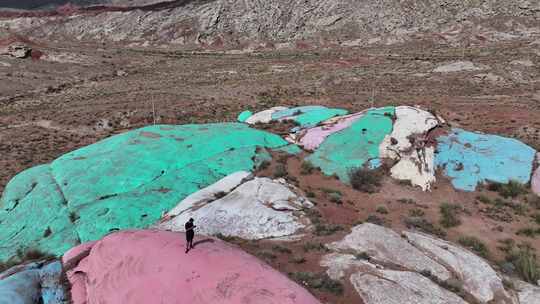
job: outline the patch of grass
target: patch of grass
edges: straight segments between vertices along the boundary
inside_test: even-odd
[[[216,234],[215,236],[218,238],[226,242],[235,242],[241,240],[237,237],[233,236],[226,236],[220,233]]]
[[[540,234],[540,228],[536,228],[528,227],[527,228],[523,228],[518,230],[516,233],[518,235],[522,235],[527,237],[534,238],[536,237],[536,235]]]
[[[285,166],[285,165],[280,163],[275,166],[273,174],[273,178],[282,178],[287,176],[288,174],[287,170]]]
[[[316,193],[310,190],[306,192],[306,196],[309,198],[314,198],[316,197]]]
[[[357,168],[350,169],[348,173],[351,185],[354,189],[362,192],[371,193],[379,192],[378,191],[381,185],[382,178],[383,176],[380,169],[371,170],[365,167]]]
[[[534,194],[532,195],[526,199],[529,205],[535,209],[540,210],[540,196],[534,195]]]
[[[402,198],[397,200],[399,203],[406,204],[414,204],[416,203],[415,200],[406,198]]]
[[[409,210],[409,216],[414,217],[422,217],[426,214],[425,213],[422,209],[417,208]]]
[[[459,205],[447,203],[443,203],[440,207],[440,212],[441,216],[440,223],[442,227],[449,228],[458,226],[461,224],[461,220],[459,218],[459,213],[461,209]]]
[[[369,215],[366,220],[366,222],[370,222],[369,223],[381,226],[384,226],[385,222],[383,218],[381,218],[376,215]]]
[[[273,260],[277,258],[276,255],[269,251],[263,250],[257,253],[258,258],[259,257],[266,260]]]
[[[328,252],[329,250],[329,249],[325,247],[323,243],[320,243],[308,242],[304,244],[303,248],[305,252],[316,251]]]
[[[342,195],[340,193],[334,192],[329,194],[328,193],[328,197],[331,202],[338,204],[342,204]]]
[[[484,195],[479,195],[475,198],[479,201],[485,204],[489,204],[488,205],[492,204],[492,202],[490,198]]]
[[[301,284],[310,288],[316,289],[334,294],[335,295],[342,295],[344,290],[343,284],[339,281],[331,279],[326,273],[300,272],[296,272],[288,274],[294,280]]]
[[[507,183],[490,182],[488,185],[488,190],[496,192],[501,196],[505,198],[514,198],[522,194],[526,194],[528,191],[524,185],[517,181],[512,180]]]
[[[272,249],[274,251],[281,253],[291,254],[293,252],[290,249],[281,245],[280,245],[277,244],[273,246]]]
[[[536,224],[540,225],[540,213],[535,213],[537,214],[534,214],[531,216]]]
[[[321,187],[320,190],[325,193],[328,194],[336,193],[340,195],[342,195],[342,192],[340,190],[334,189],[323,187]]]
[[[489,251],[485,244],[479,239],[473,236],[463,236],[458,239],[458,243],[467,248],[473,251],[480,256],[487,259],[489,256]]]
[[[297,264],[302,264],[306,262],[306,259],[302,256],[296,256],[292,258],[291,262]]]
[[[431,234],[442,238],[446,237],[446,232],[426,219],[422,217],[407,217],[404,221],[407,228],[411,229],[412,228],[421,231],[425,233]]]
[[[540,265],[537,258],[536,254],[534,250],[530,245],[524,244],[514,247],[513,242],[507,250],[506,261],[512,264],[515,270],[520,277],[524,280],[530,283],[536,284],[540,277]]]
[[[384,214],[388,214],[388,209],[383,205],[379,205],[378,207],[377,205],[376,211],[377,213]]]
[[[331,235],[339,231],[345,230],[344,229],[341,225],[333,224],[324,224],[320,223],[315,225],[315,235],[320,236],[326,236]]]
[[[312,173],[316,168],[313,164],[309,161],[304,160],[301,164],[301,168],[300,173],[303,175],[307,175]]]

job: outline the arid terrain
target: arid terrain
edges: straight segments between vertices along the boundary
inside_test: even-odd
[[[336,42],[331,31],[314,40],[311,31],[303,30],[300,39],[289,39],[286,46],[279,46],[270,39],[282,35],[269,31],[255,43],[235,40],[239,32],[226,36],[219,26],[205,43],[166,44],[167,38],[151,33],[151,43],[144,43],[136,27],[131,29],[139,35],[136,42],[103,38],[102,34],[79,25],[62,27],[53,25],[60,21],[34,20],[45,23],[42,27],[0,30],[0,48],[15,42],[25,44],[32,49],[31,55],[23,59],[0,54],[0,193],[15,174],[33,166],[49,162],[67,152],[96,142],[106,137],[150,124],[178,124],[233,121],[242,110],[258,111],[277,105],[322,105],[346,109],[352,112],[388,105],[418,105],[440,115],[452,126],[516,138],[540,151],[540,24],[537,10],[527,17],[507,16],[469,24],[448,25],[447,31],[436,30],[402,34],[371,33],[369,39],[380,37],[378,42],[352,37]],[[518,243],[527,242],[540,253],[540,235],[516,234],[520,229],[540,227],[540,200],[530,193],[520,195],[505,205],[494,207],[490,203],[501,197],[495,192],[484,188],[473,192],[456,191],[441,173],[436,176],[439,181],[429,193],[386,177],[380,190],[373,194],[359,192],[317,171],[301,175],[302,155],[286,158],[275,156],[270,167],[258,172],[258,176],[273,176],[277,165],[286,163],[286,178],[305,192],[309,192],[324,223],[338,227],[334,233],[313,236],[308,247],[305,241],[290,242],[229,240],[286,274],[302,271],[324,272],[318,261],[325,251],[317,246],[341,239],[356,224],[367,221],[383,224],[396,230],[410,228],[409,217],[419,215],[443,231],[446,239],[456,242],[463,236],[474,236],[483,242],[489,252],[488,259],[498,270],[504,262],[505,255],[500,240],[511,239]],[[345,294],[337,295],[313,288],[309,289],[324,303],[360,303],[361,299],[348,282],[344,282]],[[440,227],[440,205],[444,202],[461,205],[459,216],[461,224],[447,229]],[[79,40],[70,35],[78,28],[84,38]],[[4,17],[0,24],[14,24],[12,17]],[[333,199],[331,193],[339,193],[339,200]],[[286,35],[293,29],[285,28],[281,33]],[[115,27],[110,34],[121,36]],[[192,32],[184,37],[198,36]]]

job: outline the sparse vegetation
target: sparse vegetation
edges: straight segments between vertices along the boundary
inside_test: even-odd
[[[377,213],[384,214],[388,214],[388,209],[383,205],[379,205],[378,207],[377,205],[376,211]]]
[[[501,196],[505,198],[514,198],[522,194],[526,194],[528,191],[524,185],[517,181],[512,180],[507,183],[490,182],[488,185],[488,190],[496,192]]]
[[[409,210],[409,216],[414,217],[422,217],[426,214],[425,213],[422,209],[417,208]]]
[[[503,246],[499,248],[506,253],[505,260],[513,266],[513,270],[524,280],[531,283],[536,284],[540,277],[540,265],[538,262],[536,254],[534,250],[531,246],[527,244],[523,244],[516,246],[514,241],[510,239],[502,241]]]
[[[273,260],[277,258],[276,255],[269,251],[263,250],[257,253],[258,258],[259,257],[266,260]]]
[[[458,239],[458,243],[467,248],[473,251],[480,256],[487,259],[489,256],[489,251],[486,245],[479,239],[473,236],[463,236]]]
[[[376,215],[369,215],[365,221],[376,225],[384,226],[385,222],[383,218],[381,218]]]
[[[338,204],[342,204],[342,198],[341,194],[336,192],[331,192],[333,193],[328,194],[328,197],[331,202]]]
[[[228,194],[227,193],[223,191],[218,191],[220,192],[215,193],[214,196],[215,199],[219,199],[224,197]]]
[[[536,235],[540,234],[540,228],[526,227],[528,228],[523,228],[519,229],[516,233],[517,235],[521,235],[533,238],[537,236]]]
[[[315,169],[315,168],[311,162],[309,161],[304,160],[301,164],[301,168],[300,173],[303,175],[307,175],[312,173]]]
[[[281,245],[280,245],[277,244],[273,246],[272,249],[274,251],[281,253],[291,254],[293,252],[290,249]]]
[[[289,272],[289,276],[294,280],[301,284],[310,288],[316,289],[334,294],[339,295],[343,294],[344,288],[342,283],[336,280],[331,279],[326,273],[298,272],[290,273]]]
[[[406,204],[410,204],[414,205],[416,202],[412,199],[406,198],[402,198],[397,200],[399,203]]]
[[[296,256],[292,258],[291,262],[295,263],[296,264],[302,264],[306,262],[306,259],[302,256]]]
[[[368,253],[364,251],[361,252],[356,254],[355,253],[355,258],[358,260],[370,260],[371,257],[370,257],[369,253]]]
[[[315,225],[315,235],[320,236],[326,236],[334,234],[336,232],[344,230],[344,229],[341,225],[333,224],[324,224],[320,223]]]
[[[407,217],[404,221],[406,226],[410,229],[413,228],[423,232],[437,236],[442,238],[446,237],[446,232],[426,219],[422,217]]]
[[[309,198],[314,198],[316,197],[316,193],[310,190],[306,191],[306,196]]]
[[[308,242],[304,244],[303,248],[305,252],[314,251],[319,251],[326,252],[330,251],[325,247],[323,243],[320,243]]]
[[[235,242],[239,240],[241,240],[237,237],[233,236],[226,236],[220,233],[216,234],[215,236],[218,238],[226,242]]]
[[[282,164],[280,163],[275,166],[273,174],[273,178],[282,178],[287,176],[288,174],[286,167]]]
[[[441,216],[440,223],[442,227],[449,228],[458,226],[461,224],[461,220],[459,218],[459,213],[461,209],[459,205],[447,203],[443,203],[440,207],[440,212]]]
[[[492,202],[490,198],[482,194],[476,197],[477,200],[485,204],[490,204],[488,205],[492,204]]]
[[[270,166],[271,162],[267,160],[265,160],[261,162],[258,167],[258,170],[262,170],[261,171],[266,169]]]
[[[370,193],[374,193],[378,191],[380,186],[381,186],[382,176],[380,169],[371,170],[370,168],[362,167],[358,168],[351,169],[348,173],[351,185],[354,189],[363,192]]]

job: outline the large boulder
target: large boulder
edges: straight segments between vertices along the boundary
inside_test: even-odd
[[[498,303],[513,303],[512,297],[506,292],[501,278],[486,261],[471,252],[446,241],[429,236],[425,234],[409,232],[403,232],[409,242],[416,247],[442,265],[445,265],[463,284],[463,289],[473,296],[481,303],[489,303],[497,298]]]
[[[451,178],[455,188],[468,191],[474,191],[477,185],[489,181],[507,183],[512,180],[523,184],[530,182],[533,163],[536,151],[529,146],[515,139],[462,130],[454,127],[449,135],[439,136],[435,161],[436,165],[444,169],[444,173]]]
[[[466,303],[451,290],[446,290],[450,285],[461,289],[467,297],[479,303],[488,303],[511,304],[518,303],[513,293],[506,291],[501,278],[486,261],[467,250],[446,241],[423,234],[406,231],[399,235],[390,229],[372,224],[366,223],[355,227],[343,240],[326,245],[332,251],[324,256],[320,263],[324,267],[328,268],[327,273],[332,279],[341,279],[345,277],[351,282],[366,304],[385,303]]]
[[[441,280],[446,280],[451,277],[451,273],[443,266],[438,263],[415,247],[410,244],[398,234],[392,230],[381,226],[369,223],[367,223],[354,227],[351,232],[342,240],[327,245],[327,247],[333,251],[343,253],[353,252],[360,253],[367,253],[373,260],[385,265],[396,265],[416,272],[428,271]]]
[[[16,266],[0,273],[0,304],[35,304],[39,303],[46,304],[62,304],[67,303],[67,299],[62,282],[62,265],[60,261],[43,261],[39,262],[34,262]]]
[[[308,200],[292,191],[293,187],[282,180],[274,180],[267,178],[252,177],[249,172],[241,171],[227,176],[216,183],[189,196],[181,202],[167,214],[163,222],[157,226],[161,229],[180,231],[184,231],[184,224],[191,218],[195,218],[198,231],[203,234],[233,236],[248,239],[259,239],[291,236],[309,223],[309,219],[303,216],[303,208],[310,208],[314,205]]]
[[[421,187],[424,191],[431,189],[431,184],[435,182],[434,153],[435,147],[428,145],[428,132],[436,127],[440,124],[440,120],[435,116],[429,112],[417,108],[406,106],[397,106],[395,110],[396,119],[394,123],[392,133],[386,136],[380,146],[380,157],[394,160],[396,162],[391,169],[391,174],[393,178],[401,180],[408,180],[412,184]]]
[[[79,243],[98,239],[109,232],[121,229],[145,227],[155,223],[163,213],[168,211],[189,195],[232,173],[243,170],[251,170],[264,160],[270,159],[269,149],[283,149],[291,152],[289,144],[279,136],[250,128],[246,124],[233,123],[195,125],[155,125],[113,136],[97,143],[63,155],[51,163],[26,170],[14,177],[7,185],[0,201],[0,237],[3,247],[0,253],[0,262],[15,255],[20,247],[32,247],[58,255]]]
[[[119,304],[186,303],[197,304],[212,303],[237,304],[246,303],[269,304],[316,304],[320,303],[312,295],[288,278],[252,256],[217,239],[196,237],[195,248],[186,254],[185,250],[185,234],[154,230],[128,230],[111,234],[91,245],[90,253],[80,261],[77,266],[67,272],[72,288],[72,300],[74,304],[95,304],[100,303]],[[68,252],[63,263],[70,264],[69,257],[75,256]],[[76,257],[81,250],[76,248]]]
[[[338,132],[333,133],[327,136],[325,140],[320,144],[313,154],[306,158],[309,161],[314,165],[321,168],[323,173],[330,175],[336,174],[343,182],[349,182],[349,169],[361,167],[367,164],[371,161],[379,159],[379,147],[385,136],[392,132],[393,118],[395,114],[394,107],[383,107],[369,110],[358,119],[353,122],[350,126]]]

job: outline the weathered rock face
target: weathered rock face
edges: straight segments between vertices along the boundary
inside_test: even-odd
[[[435,161],[436,165],[442,167],[446,175],[452,179],[452,183],[455,188],[473,192],[478,184],[488,181],[507,183],[512,180],[525,184],[530,181],[533,163],[536,152],[533,148],[515,139],[480,133],[470,132],[460,129],[454,128],[448,136],[438,136],[437,152]]]
[[[496,272],[492,269],[490,265],[481,258],[468,251],[443,240],[433,238],[424,234],[404,232],[406,237],[412,245],[416,247],[442,265],[444,265],[463,282],[463,289],[472,295],[476,299],[482,303],[487,303],[497,298],[500,303],[514,303],[510,295],[505,291],[502,280]]]
[[[513,281],[514,288],[518,294],[519,304],[540,304],[540,287],[518,280]]]
[[[401,236],[389,229],[384,227],[366,223],[353,228],[351,233],[342,240],[326,245],[332,252],[321,259],[321,266],[328,268],[327,274],[336,280],[347,276],[366,304],[385,303],[465,303],[465,301],[452,292],[445,289],[438,283],[450,280],[458,281],[464,292],[479,303],[493,303],[510,304],[517,303],[515,296],[504,288],[501,277],[481,258],[468,251],[448,242],[421,233],[405,232]]]
[[[6,187],[0,202],[0,221],[2,225],[0,236],[4,246],[0,252],[0,262],[16,254],[17,248],[33,246],[46,252],[60,254],[81,242],[97,239],[111,231],[119,229],[146,227],[153,224],[166,212],[187,196],[213,183],[227,175],[242,170],[251,170],[261,161],[270,157],[267,149],[280,149],[288,146],[287,142],[277,135],[252,129],[245,124],[226,123],[219,124],[174,126],[158,125],[135,130],[111,137],[97,143],[66,154],[47,165],[38,166],[22,172],[13,178]]]
[[[67,299],[62,282],[62,266],[60,261],[46,262],[37,262],[16,266],[0,273],[0,304],[34,304],[38,303],[49,304],[62,304],[67,303]]]
[[[78,265],[67,273],[72,287],[72,300],[74,304],[90,304],[101,303],[120,304],[129,303],[133,304],[184,303],[200,304],[216,302],[230,304],[252,303],[265,304],[316,304],[320,303],[312,295],[280,273],[274,270],[254,257],[217,239],[196,237],[195,248],[187,254],[184,253],[185,241],[185,234],[153,230],[140,230],[138,231],[124,231],[112,234],[90,245],[91,249],[88,256],[81,259]],[[69,259],[64,259],[64,264],[70,264]],[[81,251],[76,246],[76,256]],[[68,252],[67,257],[74,255]]]
[[[446,268],[439,264],[416,248],[410,244],[398,234],[390,229],[377,225],[366,223],[353,228],[350,234],[346,236],[343,240],[329,244],[327,247],[336,252],[354,252],[358,253],[365,252],[376,261],[381,264],[396,265],[418,272],[428,270],[435,276],[441,280],[446,280],[450,278],[451,274]]]
[[[40,20],[36,18],[18,18],[34,20],[9,20],[4,23],[12,29],[21,27],[18,23],[24,24],[24,29],[31,29],[34,36],[45,37],[49,36],[74,37],[78,39],[104,39],[114,41],[135,41],[143,44],[147,41],[159,43],[219,45],[223,43],[236,44],[262,43],[266,41],[285,42],[293,40],[320,39],[334,41],[346,35],[348,40],[343,44],[352,43],[358,45],[358,39],[365,44],[373,40],[388,44],[410,40],[414,33],[450,29],[447,35],[455,40],[452,26],[462,27],[465,20],[479,20],[497,16],[528,16],[533,17],[538,14],[534,5],[523,8],[515,2],[491,0],[481,2],[467,1],[414,1],[402,2],[393,0],[377,1],[296,0],[262,1],[217,0],[215,1],[178,1],[168,9],[149,10],[109,11],[65,17],[57,16]],[[107,1],[115,6],[116,1]],[[510,26],[506,31],[513,32]]]
[[[253,178],[249,172],[237,172],[226,177],[214,184],[191,195],[181,202],[167,214],[164,222],[158,224],[158,228],[176,231],[184,231],[184,224],[191,218],[195,218],[199,233],[210,235],[221,234],[227,236],[234,236],[246,239],[256,239],[291,236],[301,228],[305,228],[310,221],[302,215],[302,209],[314,206],[308,200],[291,191],[292,187],[283,180],[272,180],[268,178]]]
[[[22,58],[20,59],[26,58],[30,55],[31,49],[29,46],[23,44],[17,43],[15,43],[8,46],[3,50],[0,51],[0,54],[7,55],[17,58]]]
[[[391,173],[392,177],[400,180],[409,180],[414,185],[421,187],[424,191],[430,189],[431,184],[435,182],[434,155],[434,146],[427,146],[427,136],[428,132],[438,126],[440,123],[438,118],[428,112],[417,108],[405,106],[398,106],[395,110],[396,117],[391,134],[386,136],[380,146],[380,157],[392,159],[398,162],[391,169]]]

